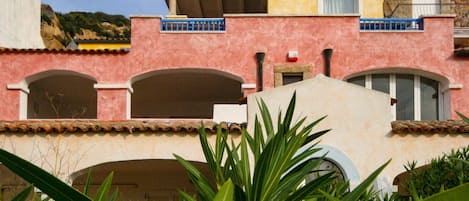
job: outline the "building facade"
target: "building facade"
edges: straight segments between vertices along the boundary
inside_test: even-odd
[[[469,115],[466,98],[469,94],[467,73],[469,64],[468,51],[454,49],[454,16],[448,15],[431,16],[413,20],[364,19],[355,14],[339,15],[320,15],[226,14],[223,18],[170,20],[155,16],[131,16],[132,49],[106,50],[60,50],[8,48],[0,50],[1,95],[0,120],[0,146],[44,168],[76,187],[81,187],[89,169],[95,172],[97,182],[111,171],[115,172],[114,185],[119,187],[126,198],[140,200],[177,200],[177,189],[193,191],[182,168],[174,159],[173,153],[183,156],[207,172],[197,134],[201,121],[205,122],[206,130],[213,135],[217,125],[230,131],[230,138],[236,141],[246,121],[249,132],[256,114],[256,99],[263,98],[276,114],[286,106],[293,91],[297,91],[298,101],[296,117],[306,116],[311,121],[325,115],[329,116],[318,128],[333,129],[321,141],[322,153],[328,152],[327,160],[336,165],[353,184],[357,184],[388,159],[393,159],[380,178],[378,184],[389,191],[393,178],[404,170],[402,165],[411,160],[418,160],[421,164],[445,151],[467,145],[467,125],[449,119],[457,118],[456,111]],[[2,182],[4,190],[20,188],[22,183],[3,167],[0,171],[8,180]],[[209,134],[209,141],[213,141],[215,136]]]
[[[0,31],[0,48],[45,48],[40,34],[41,15],[40,11],[41,1],[33,0],[21,0],[19,1],[8,1],[2,2],[2,6],[0,8],[0,23],[2,27]]]

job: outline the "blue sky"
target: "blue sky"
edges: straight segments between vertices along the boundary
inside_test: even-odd
[[[72,11],[85,11],[92,12],[101,11],[110,14],[121,14],[128,17],[131,15],[147,14],[148,15],[161,15],[165,16],[168,12],[168,9],[166,5],[165,0],[41,0],[43,3],[48,4],[57,12],[66,13]]]

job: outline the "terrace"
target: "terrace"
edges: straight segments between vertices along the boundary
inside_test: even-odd
[[[160,31],[177,32],[222,32],[226,31],[226,27],[225,18],[188,18],[184,19],[161,19]],[[424,22],[423,18],[359,18],[359,29],[362,31],[419,31],[424,30]]]
[[[408,3],[401,3],[396,6],[389,14],[385,15],[390,18],[417,18],[422,16],[441,15],[451,15],[455,16],[454,25],[454,40],[456,48],[460,47],[469,46],[469,3]]]

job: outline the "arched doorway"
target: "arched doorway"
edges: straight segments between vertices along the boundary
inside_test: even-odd
[[[190,182],[185,170],[176,160],[143,160],[127,161],[104,163],[81,171],[73,175],[73,187],[79,189],[83,189],[88,172],[91,168],[92,174],[91,188],[90,191],[93,196],[97,189],[104,179],[110,172],[114,172],[114,178],[112,184],[113,189],[117,187],[125,200],[141,200],[147,201],[166,200],[170,201],[175,200],[179,200],[179,195],[178,190],[182,190],[191,194],[195,193],[195,190]],[[196,162],[191,163],[207,176],[211,175],[210,174],[206,163]]]

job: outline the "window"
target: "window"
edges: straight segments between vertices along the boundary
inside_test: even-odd
[[[319,9],[323,8],[322,9],[322,14],[344,14],[359,13],[358,4],[359,4],[359,0],[319,0],[319,4],[321,5],[322,2],[322,6],[319,6]]]
[[[408,74],[371,74],[369,75],[359,76],[347,80],[348,82],[368,88],[390,94],[390,96],[397,99],[397,104],[393,106],[396,120],[436,120],[440,119],[440,104],[441,94],[439,85],[440,85],[438,81],[416,75]]]
[[[289,84],[300,81],[310,78],[311,74],[311,66],[306,65],[304,66],[274,66],[274,83],[275,87],[276,87]]]
[[[337,181],[345,181],[345,175],[340,167],[333,162],[327,159],[323,159],[320,163],[318,167],[316,168],[314,172],[309,174],[306,179],[306,182],[310,182],[318,178],[319,177],[324,175],[330,172],[335,172],[336,180]]]
[[[293,83],[298,82],[303,80],[303,73],[283,73],[282,76],[282,81],[283,85],[287,85]]]

